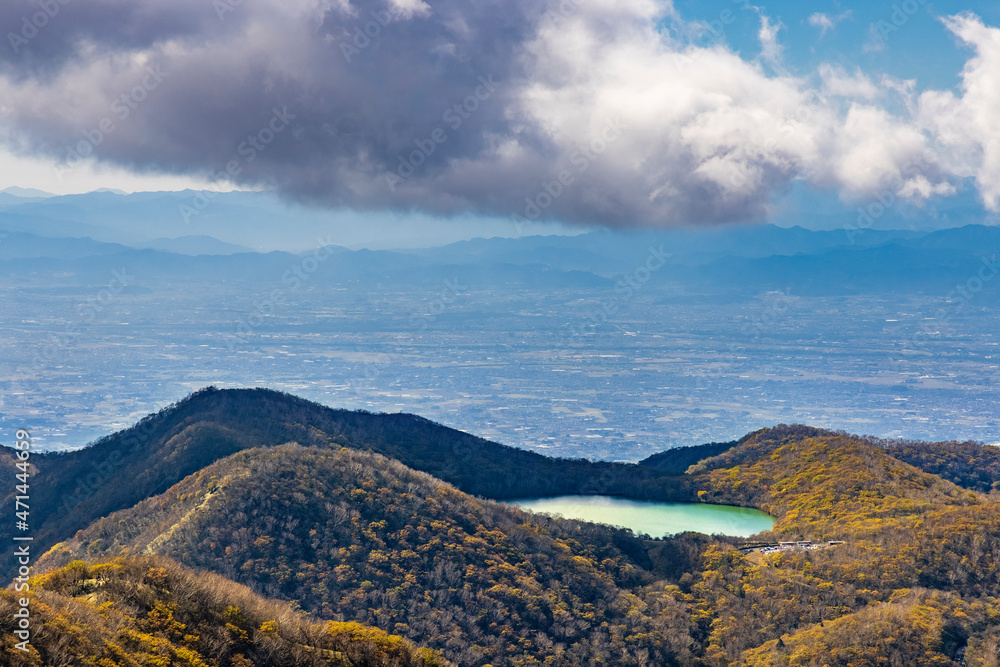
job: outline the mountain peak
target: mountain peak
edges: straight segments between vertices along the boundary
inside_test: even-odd
[[[13,186],[0,190],[0,193],[7,194],[15,197],[28,198],[47,198],[54,197],[57,195],[44,191],[31,188],[25,188],[14,186]]]

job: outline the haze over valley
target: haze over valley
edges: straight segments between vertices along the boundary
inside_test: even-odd
[[[503,442],[556,455],[633,461],[669,447],[726,440],[761,426],[796,421],[888,437],[1000,441],[1000,414],[994,396],[998,365],[996,256],[981,250],[1000,246],[997,227],[971,226],[934,231],[832,230],[751,226],[713,230],[498,237],[422,249],[349,251],[333,233],[305,252],[249,253],[203,237],[188,239],[196,256],[77,238],[10,232],[0,244],[0,270],[11,278],[2,294],[7,324],[3,332],[3,424],[10,428],[30,416],[42,448],[74,448],[202,387],[270,386],[331,405],[420,415]],[[96,194],[112,218],[120,195]]]

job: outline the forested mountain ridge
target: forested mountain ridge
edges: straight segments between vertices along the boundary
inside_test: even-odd
[[[891,440],[869,439],[883,448],[893,457],[906,462],[927,472],[938,475],[962,487],[986,493],[993,491],[1000,491],[1000,447],[976,442],[961,442],[953,441],[930,443],[906,440]]]
[[[719,455],[736,446],[741,441],[732,441],[723,443],[709,443],[692,446],[678,447],[657,453],[639,461],[639,465],[656,469],[666,474],[673,475],[683,475],[689,467],[707,458]]]
[[[772,513],[779,519],[769,537],[776,540],[841,540],[845,543],[818,550],[793,551],[764,557],[717,551],[710,567],[690,584],[693,601],[701,599],[708,626],[706,653],[715,659],[708,664],[789,665],[961,664],[996,665],[995,647],[1000,611],[995,595],[1000,589],[1000,504],[993,498],[967,490],[889,456],[883,449],[860,437],[797,426],[765,429],[744,438],[738,446],[691,467],[690,473],[711,475],[705,499],[751,505]],[[957,612],[959,630],[948,618]]]
[[[31,462],[45,473],[45,481],[32,488],[34,541],[44,549],[97,519],[161,493],[180,480],[215,461],[245,449],[297,442],[303,445],[338,449],[342,446],[381,453],[445,481],[468,493],[497,499],[580,493],[604,493],[634,498],[683,501],[695,499],[697,489],[691,480],[638,465],[549,458],[537,453],[502,445],[407,414],[377,414],[328,408],[288,394],[262,389],[219,390],[209,387],[138,422],[132,427],[105,437],[84,449],[66,453],[34,453]],[[13,470],[14,450],[0,447],[0,466]],[[8,537],[9,525],[0,526],[0,539]]]
[[[894,458],[881,449],[860,438],[809,427],[795,426],[764,429],[741,440],[739,445],[719,455],[705,459],[688,469],[692,475],[708,474],[711,481],[705,485],[709,490],[701,495],[704,500],[757,507],[779,518],[773,531],[785,534],[796,534],[818,540],[841,539],[883,531],[890,525],[910,524],[929,511],[945,507],[964,507],[982,503],[979,495]]]
[[[344,449],[332,450],[291,444],[243,451],[216,462],[159,495],[100,520],[70,540],[54,547],[40,564],[43,568],[75,559],[155,553],[240,581],[267,595],[293,601],[319,617],[374,625],[439,650],[461,665],[543,664],[548,658],[564,665],[586,665],[598,658],[618,665],[673,664],[692,642],[683,605],[670,597],[658,600],[659,614],[652,615],[635,591],[654,582],[650,573],[634,564],[627,551],[644,555],[643,544],[626,532],[592,524],[532,516],[513,507],[471,497],[434,478],[377,454]]]

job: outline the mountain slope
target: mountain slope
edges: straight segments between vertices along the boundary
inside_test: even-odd
[[[249,252],[252,250],[244,246],[223,242],[210,236],[202,235],[187,235],[174,238],[155,238],[140,247],[187,255],[224,255]]]
[[[461,665],[681,664],[702,667],[738,665],[880,665],[890,655],[900,664],[994,665],[1000,634],[1000,506],[995,495],[970,491],[891,456],[882,442],[804,426],[782,426],[751,433],[736,442],[651,458],[670,471],[715,450],[678,478],[648,467],[560,461],[501,446],[407,415],[379,415],[331,410],[272,391],[204,391],[95,446],[90,454],[39,457],[38,497],[55,498],[48,483],[86,482],[87,469],[96,470],[92,493],[75,499],[66,516],[52,513],[44,524],[50,538],[90,515],[95,519],[40,560],[40,567],[56,567],[73,558],[152,552],[238,579],[263,593],[295,601],[318,616],[362,622],[440,650]],[[741,547],[740,540],[690,535],[661,540],[640,540],[626,531],[538,516],[474,497],[375,451],[411,461],[471,488],[501,493],[528,485],[626,494],[696,492],[702,500],[757,507],[776,515],[773,541],[814,540],[819,548],[764,553]],[[100,511],[107,496],[121,505],[115,513]]]
[[[959,619],[970,620],[977,625],[989,625],[988,616],[998,611],[995,605],[972,604],[953,595],[920,590],[899,592],[891,602],[879,603],[822,625],[818,624],[769,642],[760,648],[747,652],[741,664],[750,667],[776,667],[788,665],[794,655],[796,665],[975,665],[979,666],[996,665],[998,632],[994,631],[970,642],[967,630]]]
[[[45,473],[45,483],[33,488],[33,527],[38,548],[46,548],[83,528],[96,519],[163,492],[183,478],[226,456],[248,448],[273,446],[292,441],[311,447],[369,449],[431,474],[467,492],[496,499],[580,493],[607,493],[642,499],[687,500],[695,498],[695,481],[630,464],[617,464],[555,459],[495,443],[408,414],[377,414],[332,409],[285,394],[267,390],[217,390],[211,387],[144,419],[129,429],[107,436],[86,449],[68,453],[32,455],[32,461]],[[13,469],[13,450],[0,448],[2,469]],[[12,529],[6,523],[0,529],[0,540]]]
[[[97,256],[111,255],[128,251],[126,247],[118,244],[97,242],[89,238],[50,238],[22,232],[0,232],[0,260],[40,258],[72,259]]]
[[[689,467],[707,458],[721,454],[737,445],[739,441],[732,441],[723,443],[708,443],[700,445],[675,448],[654,454],[639,462],[641,466],[652,468],[671,475],[683,475]]]
[[[1000,588],[1000,504],[897,460],[863,438],[794,425],[763,430],[744,438],[736,448],[692,466],[692,472],[710,474],[706,499],[754,506],[773,513],[778,519],[770,537],[777,540],[840,540],[844,543],[816,550],[783,551],[770,557],[711,546],[702,555],[702,571],[688,584],[701,626],[708,664],[788,664],[791,642],[802,649],[803,664],[876,665],[879,645],[912,656],[924,639],[933,638],[919,664],[955,665],[968,645],[987,646],[1000,617],[992,600],[995,615],[974,623],[966,617],[960,623],[965,639],[944,653],[936,635],[942,628],[914,628],[910,607],[881,607],[920,587],[943,592],[963,605],[976,605]],[[859,638],[857,628],[880,616],[885,619]],[[777,641],[791,630],[804,633]],[[828,621],[858,614],[835,625]]]
[[[718,501],[752,505],[777,516],[774,532],[802,535],[820,540],[856,538],[885,532],[889,527],[913,526],[928,512],[946,507],[957,508],[979,505],[981,501],[975,495],[933,475],[923,472],[890,456],[881,449],[857,437],[801,426],[765,429],[744,438],[738,446],[692,466],[691,473],[709,473],[711,490],[704,498]]]
[[[406,640],[357,624],[306,622],[288,606],[264,600],[243,587],[216,575],[194,573],[164,558],[137,558],[94,564],[78,561],[31,581],[29,595],[33,631],[28,652],[16,649],[14,613],[19,609],[12,590],[0,591],[0,645],[6,666],[18,667],[78,664],[98,667],[156,665],[259,667],[305,667],[317,664],[318,655],[324,664],[345,667],[443,667],[449,663],[428,649],[419,649]]]
[[[376,454],[286,445],[237,453],[188,477],[165,493],[102,519],[67,542],[56,546],[41,563],[42,568],[83,556],[153,553],[169,556],[189,566],[211,570],[250,585],[264,594],[291,600],[322,617],[366,623],[404,635],[441,651],[461,665],[515,665],[528,655],[534,665],[556,657],[562,665],[586,665],[597,659],[620,665],[643,665],[643,655],[656,664],[672,664],[690,642],[678,603],[667,603],[664,613],[651,616],[631,590],[652,582],[650,575],[633,564],[621,547],[642,553],[642,545],[623,531],[584,523],[531,516],[512,507],[475,499],[435,479]]]
[[[938,475],[964,488],[985,493],[1000,489],[1000,447],[973,442],[937,442],[933,443],[903,440],[879,442],[891,456],[932,474]]]
[[[796,295],[825,296],[851,294],[919,293],[926,292],[937,295],[943,285],[965,282],[982,264],[978,255],[962,249],[914,247],[892,243],[882,246],[857,248],[847,247],[824,249],[814,254],[774,255],[758,258],[726,257],[686,271],[676,278],[694,287],[754,293],[769,290],[793,290]]]
[[[760,507],[776,514],[775,540],[840,538],[844,543],[815,550],[784,551],[773,555],[740,552],[730,540],[688,536],[646,543],[650,556],[670,578],[659,581],[636,566],[635,541],[623,531],[533,516],[463,495],[439,481],[368,452],[290,445],[241,452],[211,465],[160,495],[99,521],[45,557],[43,567],[79,556],[151,551],[238,578],[266,593],[296,600],[318,614],[366,622],[439,648],[459,664],[611,664],[677,664],[722,667],[737,664],[789,664],[790,646],[810,657],[806,664],[878,665],[881,652],[939,665],[985,664],[1000,625],[1000,607],[991,596],[1000,586],[1000,505],[897,460],[863,438],[801,426],[784,426],[749,434],[728,450],[691,468],[704,483],[705,499]]]

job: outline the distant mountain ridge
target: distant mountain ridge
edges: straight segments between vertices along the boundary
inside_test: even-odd
[[[44,237],[24,232],[0,232],[0,260],[49,258],[60,259],[79,259],[104,256],[128,252],[130,248],[120,244],[99,242],[89,238]]]
[[[108,273],[126,266],[148,283],[242,281],[248,284],[269,284],[268,290],[284,284],[308,257],[321,256],[309,278],[309,284],[330,285],[392,284],[437,289],[446,281],[455,281],[460,274],[462,288],[504,288],[527,284],[554,289],[612,289],[613,281],[584,270],[566,270],[540,265],[520,265],[488,263],[460,267],[430,262],[411,254],[368,250],[352,251],[333,245],[304,254],[276,251],[264,253],[250,252],[208,237],[172,239],[153,244],[163,249],[137,249],[119,244],[96,241],[91,238],[44,237],[24,232],[0,233],[0,265],[0,275],[46,278],[78,285],[106,283]],[[0,213],[0,229],[4,218]]]
[[[867,235],[864,243],[849,245],[837,233],[766,227],[711,234],[689,231],[627,233],[595,232],[572,237],[527,237],[520,239],[481,239],[422,251],[350,250],[334,246],[336,253],[326,250],[309,282],[321,285],[381,284],[435,288],[459,275],[468,288],[502,290],[524,285],[554,290],[595,289],[617,294],[623,279],[645,265],[652,251],[669,257],[642,289],[646,293],[726,295],[780,291],[803,296],[899,293],[945,295],[950,288],[986,271],[987,279],[1000,270],[995,251],[1000,245],[1000,227],[971,226],[922,234],[880,232]],[[301,261],[303,255],[279,251],[259,253],[200,234],[139,244],[153,249],[138,250],[119,243],[15,230],[28,225],[9,224],[17,218],[0,211],[0,228],[9,230],[0,242],[0,274],[24,274],[27,266],[38,273],[73,277],[82,282],[102,281],[108,272],[127,264],[149,280],[213,281],[231,279],[255,283],[270,275],[273,284]],[[980,298],[991,299],[996,290],[983,290]]]
[[[821,230],[760,224],[655,230],[589,231],[575,235],[480,238],[421,249],[344,252],[316,273],[316,281],[337,284],[378,281],[401,285],[436,285],[460,272],[472,285],[499,289],[524,283],[553,289],[578,288],[611,290],[646,261],[650,247],[671,257],[644,290],[679,290],[702,294],[749,294],[778,290],[804,295],[832,296],[865,293],[941,293],[942,286],[967,281],[1000,245],[1000,227],[977,224],[934,230],[833,229]],[[107,272],[110,261],[133,264],[152,278],[188,275],[197,280],[218,280],[221,275],[252,281],[288,269],[274,264],[299,253],[250,253],[247,249],[283,247],[291,237],[281,229],[316,230],[306,243],[314,246],[356,243],[343,237],[347,229],[310,210],[290,207],[267,193],[236,192],[207,195],[192,191],[123,194],[100,192],[64,196],[30,197],[0,193],[0,229],[11,233],[11,248],[0,250],[1,273],[19,273],[24,267],[15,260],[42,258],[73,260],[59,271],[96,276]],[[194,222],[183,223],[179,209],[201,195],[207,203]],[[188,230],[172,240],[162,238],[163,228]],[[157,256],[127,248],[148,248],[165,252]],[[372,221],[373,230],[389,223]],[[247,255],[234,263],[225,258]],[[197,262],[185,261],[189,256],[200,256]]]
[[[11,186],[0,190],[0,194],[4,194],[21,198],[47,198],[55,196],[54,194],[33,188],[24,188],[15,186]]]
[[[463,230],[476,230],[483,236],[499,231],[508,232],[512,226],[504,219],[466,219],[458,229],[455,222],[424,216],[414,228],[400,222],[397,215],[313,208],[289,202],[272,193],[251,191],[218,192],[186,190],[122,194],[105,191],[31,199],[0,194],[0,229],[30,232],[45,236],[88,236],[97,240],[140,246],[162,236],[166,228],[178,233],[207,235],[226,243],[265,249],[281,249],[298,252],[317,245],[317,239],[334,236],[329,242],[352,247],[375,247],[381,249],[396,247],[442,244],[469,233]],[[545,223],[539,229],[564,229],[561,225]]]
[[[248,247],[224,242],[206,235],[186,235],[173,238],[156,238],[144,245],[150,249],[159,250],[188,255],[226,255],[253,251]]]

